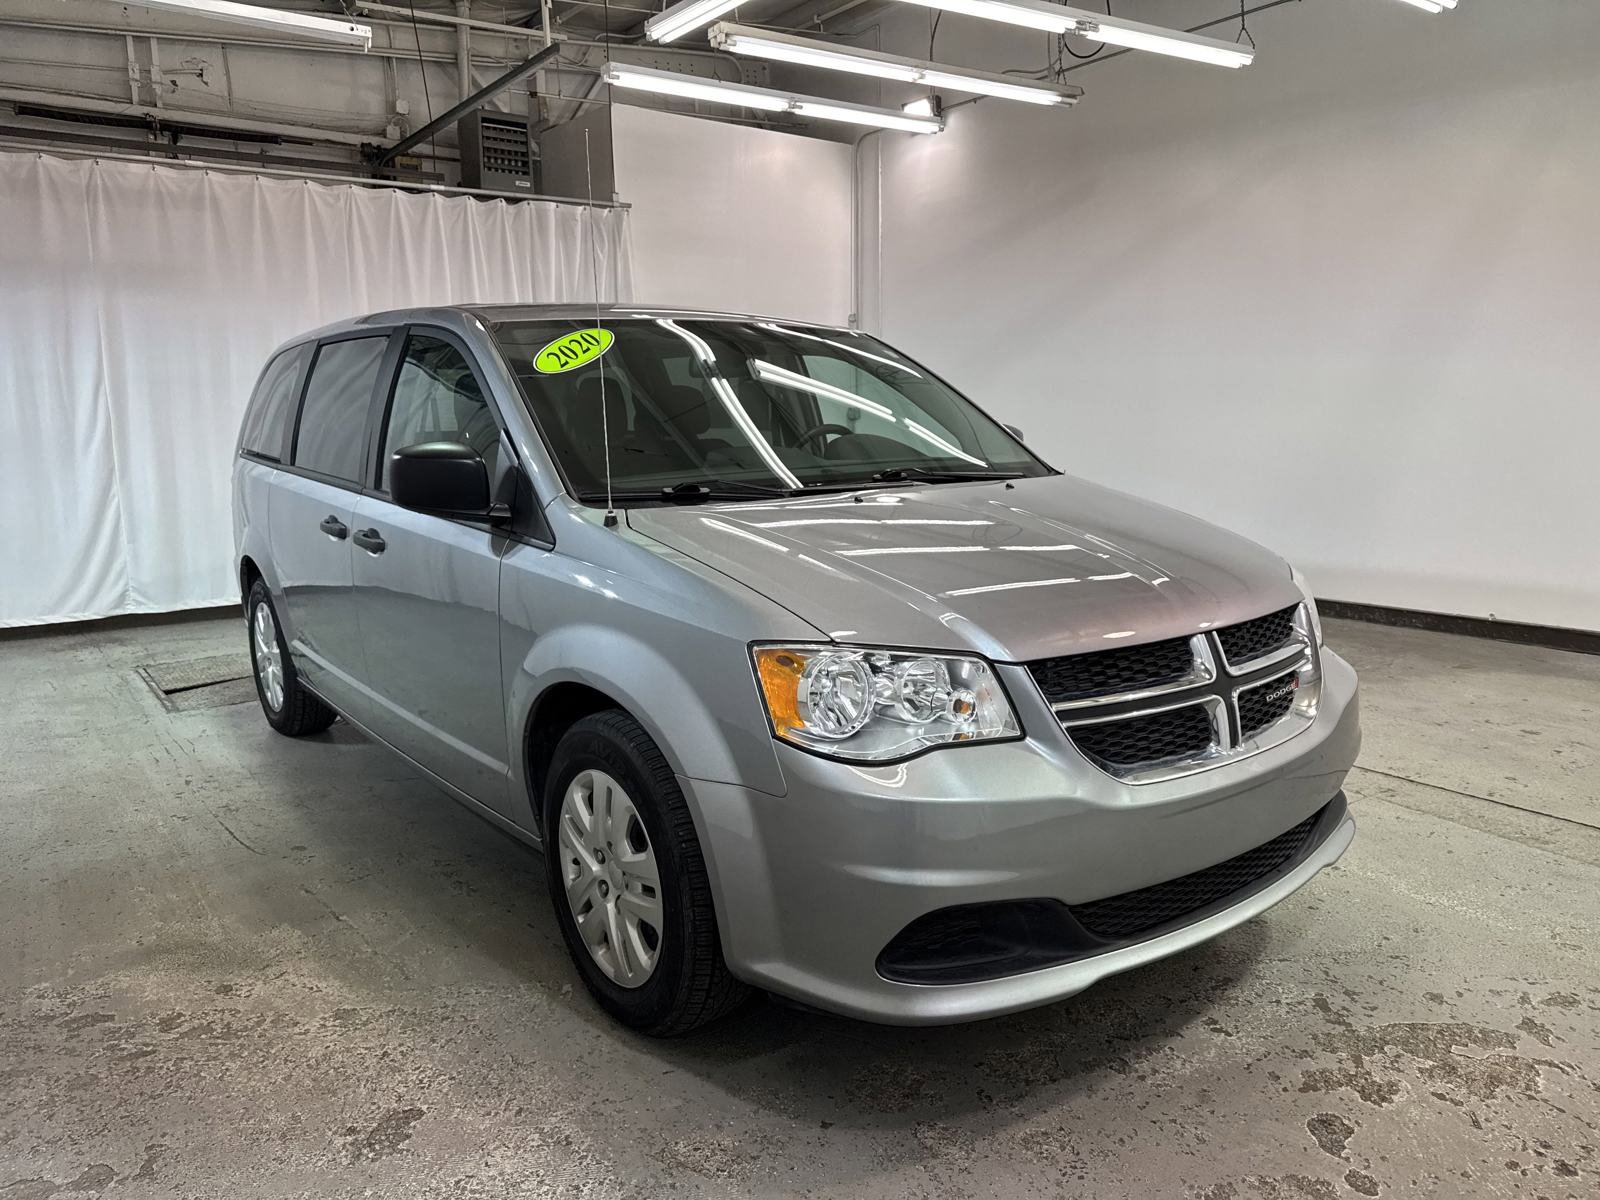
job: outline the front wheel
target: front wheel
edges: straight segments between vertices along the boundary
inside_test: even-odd
[[[660,750],[633,718],[619,709],[583,717],[566,732],[553,755],[544,806],[544,842],[549,888],[565,941],[584,981],[601,1006],[626,1025],[654,1037],[689,1033],[730,1013],[744,1000],[749,990],[728,972],[722,955],[708,876],[687,804]]]

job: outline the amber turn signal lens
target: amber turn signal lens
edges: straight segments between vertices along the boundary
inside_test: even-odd
[[[798,687],[807,659],[795,651],[787,648],[756,648],[754,653],[757,672],[775,731],[778,735],[785,735],[804,726],[798,710]]]

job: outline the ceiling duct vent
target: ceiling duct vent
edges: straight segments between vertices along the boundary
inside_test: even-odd
[[[460,124],[461,182],[465,187],[508,192],[537,193],[536,158],[527,120],[507,114],[479,110],[463,118]]]

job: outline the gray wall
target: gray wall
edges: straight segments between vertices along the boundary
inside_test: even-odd
[[[618,190],[630,202],[636,298],[642,302],[704,307],[844,324],[851,310],[851,149],[836,142],[720,122],[621,103],[613,107]]]
[[[882,137],[881,263],[868,243],[861,266],[866,320],[1025,429],[1045,455],[1067,470],[1158,499],[1249,533],[1299,562],[1322,596],[1600,630],[1600,333],[1600,5],[1579,0],[1466,1],[1455,13],[1434,17],[1393,0],[1306,0],[1249,19],[1262,50],[1254,66],[1235,72],[1133,54],[1071,74],[1089,93],[1072,113],[990,101],[957,110],[939,137]],[[938,58],[993,68],[1041,64],[1045,38],[946,15],[939,29]],[[918,10],[888,28],[890,49],[926,54],[927,16]],[[1144,4],[1130,15],[1192,24],[1227,4]]]

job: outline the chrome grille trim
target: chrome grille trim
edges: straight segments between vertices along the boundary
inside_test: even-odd
[[[1202,634],[1190,638],[1191,664],[1190,672],[1183,679],[1167,684],[1124,692],[1107,694],[1051,704],[1052,711],[1058,713],[1156,698],[1187,690],[1213,682],[1217,677],[1216,658],[1212,651],[1207,638]]]
[[[1279,746],[1312,725],[1320,702],[1321,680],[1320,657],[1304,604],[1295,608],[1292,642],[1238,666],[1227,662],[1215,630],[1190,637],[1193,666],[1189,675],[1181,682],[1049,705],[1070,741],[1074,729],[1151,716],[1194,705],[1206,706],[1213,734],[1209,745],[1182,756],[1120,766],[1101,761],[1074,742],[1074,747],[1093,767],[1129,784],[1160,782],[1205,770]],[[1239,700],[1242,693],[1288,673],[1291,669],[1297,674],[1297,699],[1283,716],[1248,737],[1241,736]]]
[[[1307,642],[1300,637],[1297,630],[1296,635],[1289,643],[1264,655],[1240,664],[1234,664],[1224,659],[1228,675],[1239,676],[1254,673],[1263,669],[1289,663],[1305,655]]]
[[[1212,731],[1210,743],[1204,748],[1192,754],[1157,760],[1131,767],[1114,766],[1099,760],[1080,749],[1081,753],[1100,770],[1131,783],[1153,782],[1203,769],[1227,756],[1230,739],[1229,724],[1230,719],[1221,696],[1210,695],[1175,703],[1144,707],[1110,716],[1094,717],[1062,723],[1069,736],[1074,728],[1106,724],[1198,706],[1206,708]]]
[[[1228,635],[1281,618],[1285,610],[1280,609],[1263,616],[1214,630],[1220,657],[1231,675],[1245,674],[1265,666],[1288,661],[1294,658],[1303,637],[1304,604],[1295,606],[1290,621],[1288,640],[1249,659],[1233,664],[1228,653]]]

